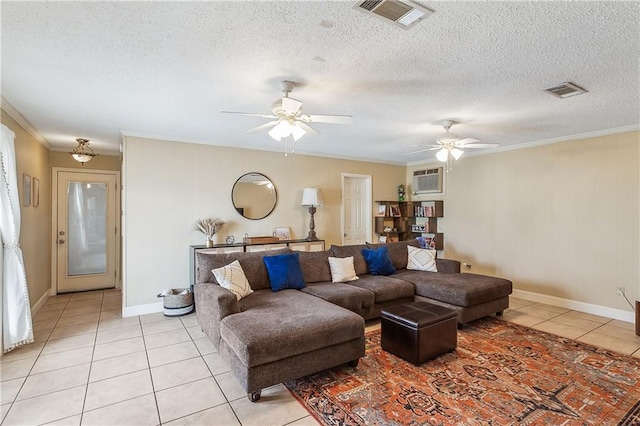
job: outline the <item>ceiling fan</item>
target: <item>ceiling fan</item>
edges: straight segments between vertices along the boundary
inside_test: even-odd
[[[226,111],[221,111],[224,113],[259,117],[273,119],[244,133],[254,133],[269,129],[268,134],[274,139],[278,141],[288,138],[290,136],[296,141],[306,134],[315,135],[319,134],[319,132],[306,123],[324,123],[347,124],[352,123],[352,116],[346,115],[336,115],[304,114],[302,110],[303,102],[289,97],[289,93],[293,90],[294,86],[293,82],[285,80],[282,84],[283,97],[275,101],[271,108],[272,114],[250,113]]]
[[[436,143],[431,145],[427,145],[426,148],[411,152],[406,155],[408,155],[431,150],[438,150],[436,157],[439,161],[448,163],[450,165],[451,156],[456,160],[460,158],[464,152],[464,149],[472,148],[476,149],[487,148],[494,148],[500,145],[496,143],[477,143],[481,141],[474,138],[461,138],[457,135],[450,132],[450,128],[457,123],[452,120],[444,120],[442,124],[446,132],[436,138]]]

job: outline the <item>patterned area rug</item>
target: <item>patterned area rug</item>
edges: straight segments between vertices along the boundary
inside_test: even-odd
[[[418,367],[380,349],[380,331],[367,333],[366,354],[357,368],[341,367],[285,383],[294,396],[322,423],[328,425],[542,425],[640,425],[640,359],[622,355],[492,318],[486,318],[470,324],[458,333],[458,348]]]

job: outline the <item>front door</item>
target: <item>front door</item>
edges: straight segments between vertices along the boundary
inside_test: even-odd
[[[343,245],[350,245],[363,244],[370,239],[371,233],[371,176],[351,175],[345,174],[343,177]]]
[[[116,265],[117,257],[117,172],[93,172],[57,171],[57,213],[56,236],[57,293],[110,288],[115,288],[117,281]]]

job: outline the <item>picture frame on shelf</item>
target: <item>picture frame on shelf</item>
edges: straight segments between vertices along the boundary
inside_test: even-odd
[[[378,206],[378,216],[386,216],[387,211],[387,207],[385,204],[381,204],[379,205]]]
[[[391,216],[396,217],[401,217],[401,213],[399,205],[395,204],[394,205],[390,205],[389,207],[391,215]]]
[[[379,236],[378,241],[378,243],[387,243],[387,236]]]
[[[290,240],[291,238],[290,228],[288,227],[275,227],[273,231],[273,236],[278,238],[280,240]]]

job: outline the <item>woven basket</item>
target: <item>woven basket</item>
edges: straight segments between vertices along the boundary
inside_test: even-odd
[[[193,294],[189,289],[170,289],[162,292],[157,296],[163,298],[164,316],[180,316],[188,314],[192,312],[194,307]]]

